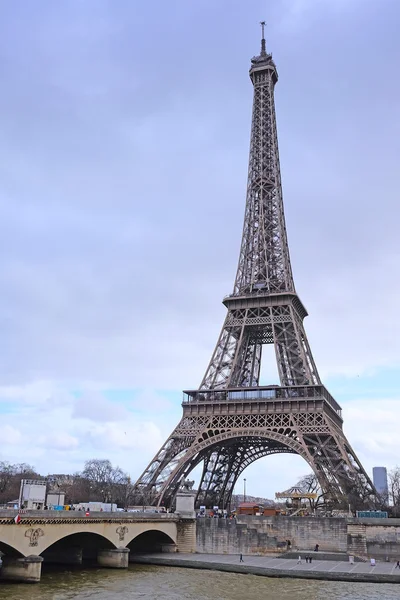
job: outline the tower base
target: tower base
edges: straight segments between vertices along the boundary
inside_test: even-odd
[[[184,392],[183,416],[177,427],[143,474],[135,484],[134,491],[136,503],[170,506],[178,491],[181,483],[197,465],[203,462],[203,472],[196,499],[196,505],[229,507],[233,490],[237,480],[244,469],[257,459],[270,454],[283,453],[293,453],[302,456],[316,475],[325,497],[335,507],[348,509],[349,503],[353,509],[375,505],[375,489],[343,433],[340,407],[323,385],[282,387],[278,386],[230,389],[226,390],[200,390]]]

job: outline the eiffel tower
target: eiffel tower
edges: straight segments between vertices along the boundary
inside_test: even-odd
[[[337,506],[366,506],[374,504],[376,491],[344,434],[341,408],[321,382],[304,329],[303,320],[307,312],[295,289],[290,260],[283,205],[274,99],[274,88],[279,76],[271,54],[267,52],[264,34],[264,22],[262,26],[261,53],[251,60],[250,77],[254,90],[247,192],[243,232],[238,266],[233,293],[223,300],[228,312],[220,335],[199,389],[184,392],[182,419],[136,483],[133,492],[136,503],[170,506],[182,483],[194,468],[202,463],[203,469],[196,500],[197,505],[228,507],[234,487],[244,469],[259,458],[275,453],[293,453],[303,457],[315,474],[326,498]],[[263,344],[274,344],[281,385],[259,386]]]

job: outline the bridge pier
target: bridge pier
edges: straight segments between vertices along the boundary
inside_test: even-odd
[[[31,555],[26,557],[6,560],[0,570],[0,580],[32,583],[36,583],[40,582],[41,574],[41,568],[43,560],[41,556]]]
[[[191,553],[196,552],[196,515],[194,507],[195,498],[195,494],[189,490],[189,491],[178,492],[176,496],[176,511],[181,518],[177,524],[177,547],[179,552],[186,553]]]
[[[129,556],[130,548],[119,548],[117,549],[110,549],[100,550],[97,555],[97,562],[99,566],[109,568],[128,568],[129,562]]]

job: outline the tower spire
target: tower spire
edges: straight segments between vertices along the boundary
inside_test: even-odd
[[[267,22],[264,21],[260,22],[262,30],[261,49],[261,56],[266,56],[266,45],[264,32],[266,23]]]

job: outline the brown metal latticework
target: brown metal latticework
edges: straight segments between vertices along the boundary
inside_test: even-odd
[[[171,504],[182,480],[199,464],[204,464],[197,496],[197,504],[228,506],[237,478],[246,467],[259,458],[270,454],[287,452],[298,454],[306,460],[317,476],[323,491],[336,505],[353,504],[373,504],[376,495],[373,486],[342,431],[341,408],[321,383],[303,325],[303,320],[307,313],[295,290],[290,261],[284,215],[274,101],[274,87],[278,79],[277,70],[271,55],[266,52],[263,26],[261,53],[251,61],[250,76],[254,89],[247,195],[242,241],[233,294],[223,300],[228,312],[219,338],[199,390],[184,392],[182,420],[134,486],[135,502],[146,504]],[[264,387],[258,385],[263,344],[274,344],[281,386]]]

